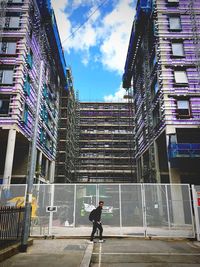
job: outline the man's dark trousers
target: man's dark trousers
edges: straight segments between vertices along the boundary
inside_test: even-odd
[[[93,241],[94,235],[95,234],[97,229],[99,229],[99,239],[102,240],[103,227],[102,227],[101,223],[96,222],[95,220],[93,223],[93,228],[92,233],[90,239],[92,241]]]

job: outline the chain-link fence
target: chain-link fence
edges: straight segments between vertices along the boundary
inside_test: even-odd
[[[193,212],[190,193],[190,187],[186,184],[41,184],[39,185],[34,185],[32,203],[32,215],[31,235],[36,236],[52,235],[59,236],[88,236],[91,232],[91,223],[88,218],[90,211],[98,205],[99,199],[105,202],[102,214],[102,221],[104,228],[104,236],[134,236],[187,237],[191,238],[195,236],[195,232],[193,220]],[[1,186],[1,204],[7,205],[14,203],[19,206],[18,199],[23,198],[26,192],[26,186],[10,185],[5,193],[4,186]]]

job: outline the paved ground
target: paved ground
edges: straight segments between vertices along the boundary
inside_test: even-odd
[[[200,267],[200,242],[186,240],[169,240],[165,239],[161,240],[146,240],[142,238],[108,238],[105,243],[88,244],[86,239],[35,239],[32,246],[28,248],[28,253],[20,253],[0,263],[0,267],[66,267],[88,267],[91,259],[90,267],[95,267],[162,267]]]
[[[80,267],[84,257],[86,251],[88,246],[87,240],[81,239],[41,239],[35,239],[32,246],[29,247],[27,253],[20,253],[0,263],[0,267]],[[90,258],[92,251],[91,249]]]
[[[133,239],[108,239],[105,243],[101,244],[95,244],[94,247],[91,262],[91,267],[156,267],[195,267],[200,266],[200,242],[193,242],[186,240],[155,240]]]

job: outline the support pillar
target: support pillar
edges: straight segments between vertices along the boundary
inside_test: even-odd
[[[170,168],[169,170],[170,176],[171,189],[171,193],[173,212],[173,216],[174,224],[184,224],[184,204],[182,191],[182,187],[180,177],[179,170],[174,168]]]
[[[40,172],[41,174],[42,162],[42,152],[40,151],[38,151],[39,155],[38,160],[38,164]]]
[[[45,177],[48,182],[49,179],[49,161],[50,160],[46,159],[45,166]]]
[[[160,183],[161,182],[160,175],[159,158],[158,160],[158,146],[156,141],[154,141],[154,145],[155,157],[155,176],[157,183]]]
[[[12,171],[13,165],[14,154],[16,139],[16,130],[14,129],[10,129],[8,134],[8,138],[6,154],[4,169],[3,180],[3,184],[10,184],[11,182]]]
[[[50,183],[54,183],[54,179],[55,169],[55,161],[51,161],[50,163],[49,170],[49,181]]]
[[[173,221],[172,223],[180,225],[184,224],[184,203],[183,198],[181,181],[180,172],[178,168],[172,167],[171,163],[168,158],[168,163],[169,175],[171,187],[171,198],[173,217]],[[166,141],[167,149],[170,143],[170,140],[172,140],[172,135],[175,142],[176,138],[176,129],[173,127],[168,127],[168,129],[166,131]]]

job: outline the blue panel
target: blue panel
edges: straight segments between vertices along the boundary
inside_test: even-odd
[[[53,53],[56,65],[57,65],[59,73],[62,75],[62,80],[65,81],[66,79],[66,64],[62,47],[59,34],[55,17],[51,4],[51,0],[37,0],[37,2],[41,15],[44,20],[48,38],[52,49],[55,53]]]
[[[200,144],[184,143],[180,143],[178,144],[170,144],[169,147],[169,157],[172,158],[195,158],[200,157]]]
[[[141,12],[142,12],[148,15],[151,13],[152,9],[152,0],[138,0],[137,7],[136,6],[137,13],[136,13],[139,18]]]

